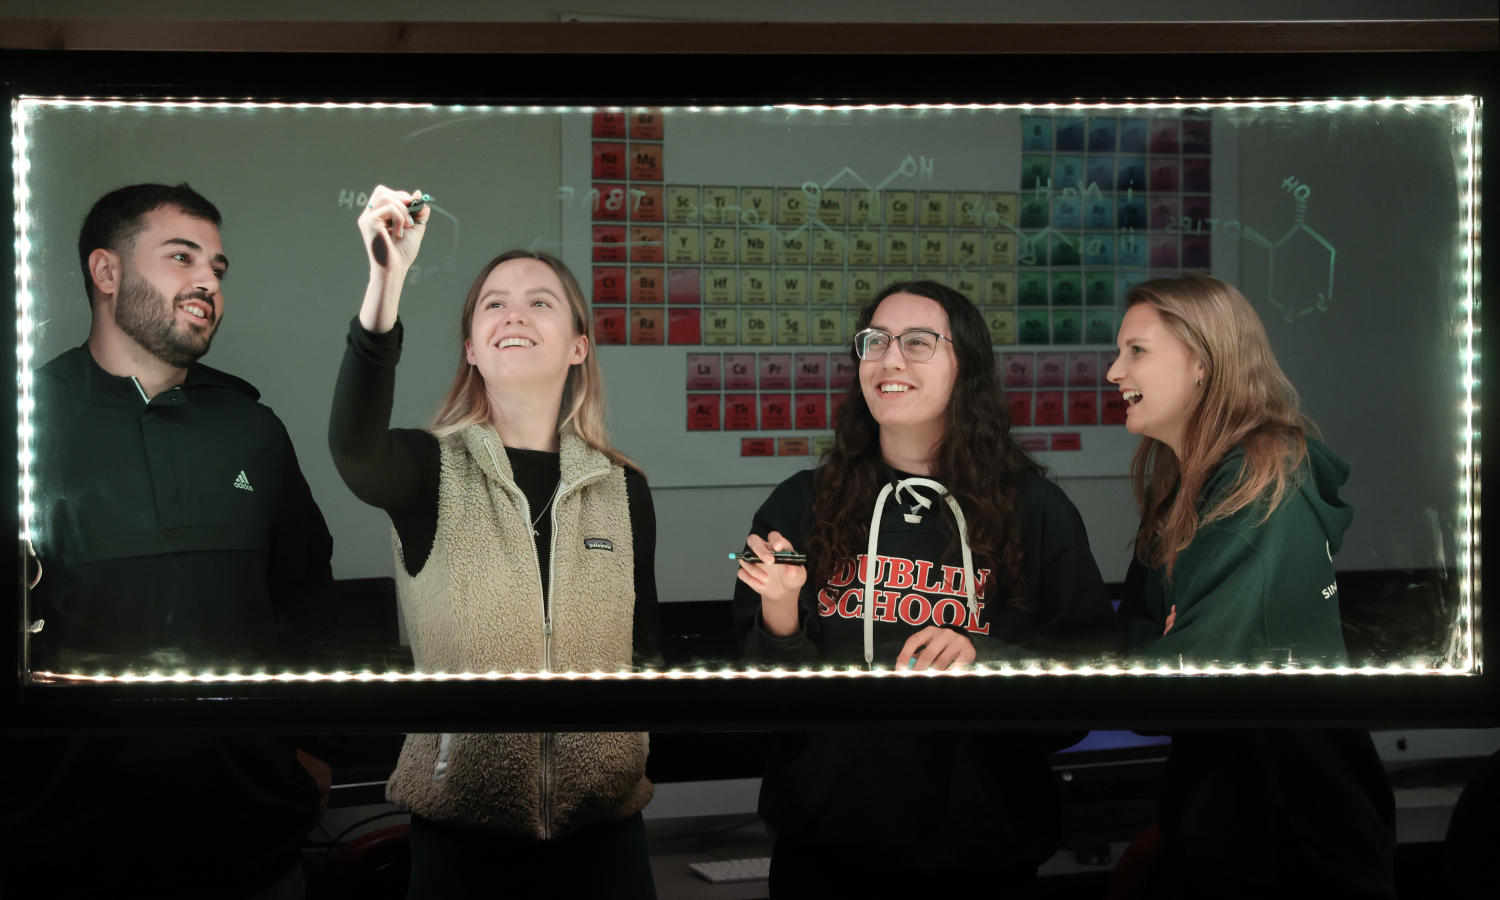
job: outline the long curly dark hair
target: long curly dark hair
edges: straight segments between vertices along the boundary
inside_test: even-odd
[[[1024,603],[1020,577],[1021,548],[1016,526],[1019,478],[1026,473],[1040,473],[1043,469],[1016,445],[1010,433],[1008,410],[996,371],[990,335],[982,315],[970,300],[951,288],[933,281],[914,281],[890,285],[861,311],[856,330],[867,328],[882,300],[902,292],[935,300],[947,314],[957,366],[942,438],[934,453],[931,477],[945,486],[958,501],[967,520],[969,543],[975,558],[997,569],[995,583],[1016,606]],[[856,377],[836,415],[834,445],[815,473],[814,525],[808,539],[808,552],[816,558],[816,576],[823,584],[866,549],[873,506],[885,482],[878,427]],[[956,532],[951,511],[941,502],[936,505]],[[860,362],[851,344],[849,352],[857,371]]]

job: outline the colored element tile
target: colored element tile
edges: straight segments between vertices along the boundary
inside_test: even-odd
[[[593,244],[593,261],[598,262],[622,262],[626,260],[626,228],[622,226],[605,226],[595,225],[592,230]]]
[[[783,390],[790,389],[792,385],[792,355],[780,353],[763,353],[758,355],[759,389],[764,390]]]
[[[671,185],[666,187],[666,221],[673,223],[688,223],[698,221],[700,217],[700,186]]]
[[[1059,310],[1052,313],[1053,344],[1077,344],[1082,342],[1083,323],[1081,310]]]
[[[1002,310],[985,310],[985,319],[991,337],[992,345],[1009,346],[1017,343],[1017,323],[1016,314],[1013,310],[1006,309]]]
[[[1084,343],[1091,344],[1110,344],[1114,342],[1116,337],[1115,313],[1114,308],[1108,309],[1090,309],[1085,311],[1085,330]]]
[[[798,394],[795,398],[795,427],[800,430],[820,430],[827,427],[827,395],[822,392],[812,394]]]
[[[634,262],[657,263],[662,262],[664,256],[663,249],[664,237],[662,228],[655,226],[643,226],[633,225],[630,229],[630,260]]]
[[[1089,117],[1087,128],[1087,150],[1091,153],[1111,153],[1116,149],[1117,131],[1118,120],[1110,117]]]
[[[700,230],[695,227],[670,227],[666,229],[667,253],[667,261],[674,263],[697,263],[700,259]]]
[[[1068,353],[1067,383],[1069,387],[1095,387],[1099,384],[1098,353],[1085,351]]]
[[[727,394],[724,398],[724,430],[757,430],[757,422],[758,400],[755,394]]]
[[[592,124],[592,137],[599,138],[626,138],[626,123],[627,115],[624,110],[614,109],[594,112]]]
[[[593,282],[592,303],[603,304],[626,303],[627,270],[623,267],[604,267],[594,266],[593,271]]]
[[[1052,275],[1051,284],[1051,301],[1053,306],[1077,306],[1082,304],[1083,300],[1082,274],[1078,272],[1057,272]]]
[[[664,311],[660,309],[632,307],[630,311],[630,344],[635,345],[661,345],[665,342]]]
[[[740,327],[741,343],[747,345],[768,345],[772,343],[771,322],[771,311],[766,309],[742,309],[740,311]]]
[[[697,308],[668,309],[668,343],[675,345],[697,345],[703,343],[702,338],[701,310]]]
[[[1063,425],[1065,421],[1065,396],[1063,391],[1038,391],[1035,396],[1034,424],[1040,426],[1048,426]]]
[[[1150,190],[1154,192],[1169,192],[1179,190],[1180,174],[1180,167],[1178,159],[1165,159],[1153,158],[1150,162]]]
[[[1209,159],[1188,159],[1183,161],[1182,167],[1183,175],[1183,188],[1188,191],[1208,193],[1211,189],[1211,168]]]
[[[829,359],[827,353],[797,353],[794,358],[794,387],[799,390],[826,390],[828,386],[828,371]]]
[[[668,299],[671,304],[697,304],[701,302],[701,270],[694,268],[671,268],[668,274]]]
[[[629,150],[630,156],[630,180],[647,181],[661,181],[663,177],[663,146],[659,144],[642,144],[632,143]]]
[[[720,405],[721,399],[719,394],[688,394],[687,399],[687,431],[716,431],[720,429]]]
[[[663,140],[663,112],[660,108],[637,107],[630,110],[629,126],[630,138],[644,140]]]
[[[664,217],[663,188],[659,186],[632,186],[629,192],[629,210],[631,221],[654,222],[662,222]]]
[[[1029,389],[1035,386],[1035,359],[1034,354],[1027,352],[1008,352],[1003,355],[1002,370],[1003,385],[1006,390],[1021,388]]]
[[[663,269],[634,267],[631,271],[630,284],[630,301],[634,304],[661,304],[664,300],[665,278]]]
[[[1067,357],[1065,353],[1038,353],[1037,357],[1035,375],[1035,382],[1038,387],[1060,387],[1064,385],[1066,380]]]
[[[807,324],[807,312],[802,309],[778,309],[775,314],[776,330],[776,343],[781,346],[808,345]]]
[[[623,221],[627,219],[627,189],[624,185],[594,184],[588,196],[595,221]]]
[[[1023,116],[1021,120],[1022,149],[1029,151],[1047,151],[1053,149],[1053,119],[1049,116]]]
[[[1084,278],[1085,303],[1091,306],[1112,305],[1115,301],[1115,275],[1110,272],[1086,272]]]
[[[720,305],[733,305],[736,301],[738,283],[737,274],[734,269],[704,269],[703,274],[702,299],[705,304]]]
[[[752,353],[732,353],[724,355],[724,386],[726,390],[755,390],[757,386],[757,355]]]
[[[601,345],[621,345],[627,342],[627,311],[623,308],[614,308],[610,309],[593,309],[593,335],[595,343]]]
[[[765,430],[786,430],[792,428],[792,411],[791,398],[789,394],[773,394],[761,393],[759,397],[761,428]]]
[[[1032,407],[1033,395],[1029,392],[1007,392],[1005,396],[1007,404],[1011,427],[1029,427],[1032,423]]]
[[[592,177],[598,179],[624,179],[626,175],[626,145],[622,143],[605,143],[595,142],[592,146],[593,156]]]
[[[845,390],[853,384],[857,370],[854,362],[847,355],[837,354],[830,359],[830,387],[835,390]]]
[[[1068,400],[1068,425],[1097,425],[1098,403],[1098,392],[1094,390],[1086,391],[1069,391],[1067,396]]]
[[[726,346],[738,343],[736,312],[729,309],[722,310],[710,308],[705,310],[703,319],[704,325],[703,343],[707,345]]]
[[[1018,331],[1019,343],[1023,345],[1051,343],[1049,313],[1045,310],[1021,310],[1018,316]]]

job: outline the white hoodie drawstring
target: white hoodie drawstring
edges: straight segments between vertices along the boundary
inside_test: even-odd
[[[873,630],[873,613],[875,584],[881,570],[877,549],[881,515],[886,501],[894,491],[898,503],[903,489],[915,502],[910,511],[904,514],[905,521],[915,524],[923,519],[917,508],[930,509],[932,503],[913,489],[917,486],[933,489],[945,500],[955,516],[960,538],[968,611],[971,618],[977,622],[978,612],[971,550],[967,538],[966,519],[957,501],[940,483],[926,478],[914,477],[901,480],[894,484],[887,483],[878,496],[870,526],[865,577],[863,611],[864,653],[867,669],[872,668],[874,655]]]

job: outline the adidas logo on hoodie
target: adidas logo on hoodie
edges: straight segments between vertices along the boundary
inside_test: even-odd
[[[233,487],[253,492],[253,488],[250,484],[243,469],[238,475],[233,484]]]

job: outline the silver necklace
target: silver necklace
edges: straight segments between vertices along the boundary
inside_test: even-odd
[[[560,480],[553,493],[536,518],[531,521],[530,526],[531,533],[534,537],[538,537],[539,533],[536,528],[537,524],[551,506],[560,491],[562,484]]]

